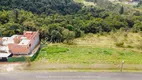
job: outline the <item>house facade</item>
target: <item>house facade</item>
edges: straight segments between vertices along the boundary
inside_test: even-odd
[[[29,55],[39,43],[40,41],[39,37],[39,33],[37,32],[28,31],[24,31],[23,35],[14,35],[10,37],[6,37],[0,38],[0,58],[2,57],[6,57],[7,55],[7,57],[12,54],[13,55]],[[6,56],[4,55],[7,54]]]

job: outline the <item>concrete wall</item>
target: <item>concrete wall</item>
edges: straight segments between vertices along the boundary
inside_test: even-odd
[[[2,39],[0,37],[0,45],[2,45]]]
[[[14,44],[10,44],[8,45],[10,53],[15,54],[13,55],[17,55],[21,54],[25,55],[29,53],[29,47],[26,45],[22,45]]]
[[[34,51],[34,49],[39,43],[40,42],[39,37],[39,33],[38,33],[32,38],[31,43],[30,53],[33,49]]]

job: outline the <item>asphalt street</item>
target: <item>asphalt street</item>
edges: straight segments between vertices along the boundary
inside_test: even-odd
[[[0,80],[142,80],[142,73],[115,73],[99,72],[9,72],[7,73],[0,73]]]

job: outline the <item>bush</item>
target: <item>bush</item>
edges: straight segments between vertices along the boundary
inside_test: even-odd
[[[135,48],[131,45],[128,45],[125,47],[130,48]]]
[[[34,61],[37,57],[39,53],[40,49],[39,47],[39,49],[30,59],[30,61]]]
[[[51,40],[49,41],[54,42],[61,42],[62,40],[62,35],[59,31],[55,30],[54,29],[51,33]]]
[[[74,43],[72,42],[75,37],[75,33],[72,31],[70,31],[66,29],[62,32],[64,40],[66,40],[67,43]]]
[[[136,47],[138,48],[136,49],[142,49],[142,39]]]
[[[8,62],[22,62],[26,61],[26,58],[24,57],[10,57],[9,59],[8,57]]]
[[[114,44],[118,47],[124,47],[124,42],[117,42]]]
[[[142,31],[142,22],[139,21],[135,23],[133,28],[133,32],[137,32]]]

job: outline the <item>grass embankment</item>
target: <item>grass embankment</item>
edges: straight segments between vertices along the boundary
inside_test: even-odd
[[[141,33],[132,33],[122,32],[119,32],[115,33],[111,33],[103,35],[98,34],[94,35],[92,34],[88,34],[87,36],[74,40],[75,44],[74,45],[60,44],[50,44],[46,46],[46,45],[42,48],[36,60],[37,61],[43,61],[47,63],[62,64],[120,64],[122,60],[124,60],[126,64],[141,64],[142,62],[142,51],[141,53],[142,45],[142,38]]]

